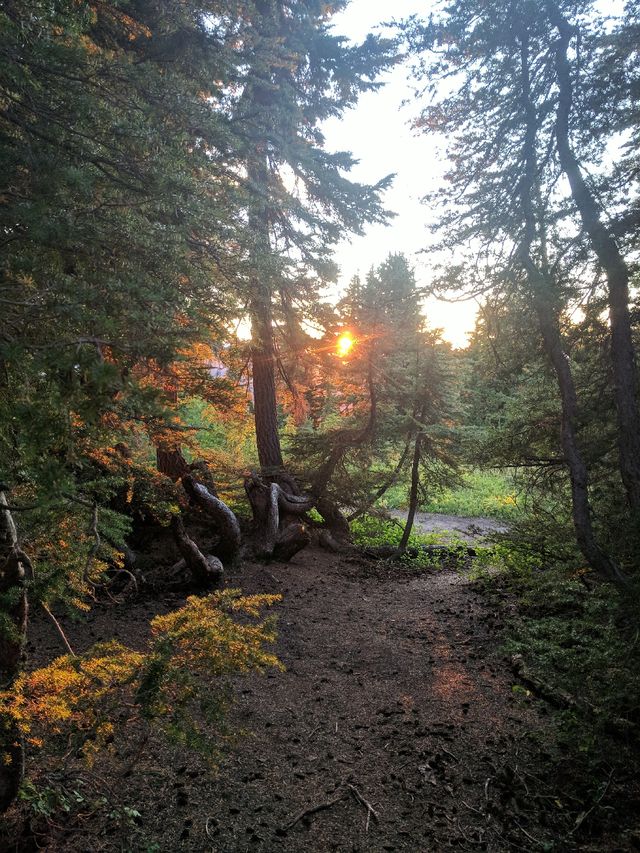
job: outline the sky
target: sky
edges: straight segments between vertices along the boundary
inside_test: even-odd
[[[339,119],[332,119],[323,124],[327,150],[348,150],[359,162],[349,175],[355,180],[372,184],[391,173],[396,173],[392,188],[384,195],[385,205],[397,214],[389,226],[375,225],[366,227],[364,236],[346,239],[337,246],[335,258],[341,270],[340,287],[344,288],[355,273],[366,274],[369,268],[382,262],[390,252],[404,252],[414,265],[419,286],[428,284],[431,276],[429,259],[421,251],[433,238],[427,227],[437,215],[422,202],[424,195],[439,184],[445,170],[444,156],[438,149],[436,141],[411,129],[411,120],[417,116],[418,109],[408,77],[408,67],[397,67],[382,78],[386,84],[380,91],[363,94],[357,106]],[[391,17],[400,20],[412,14],[428,16],[430,0],[396,0],[391,4],[383,0],[352,0],[346,10],[333,18],[333,31],[355,41],[361,41],[380,24]],[[458,347],[465,345],[475,320],[476,304],[472,301],[449,303],[430,297],[425,301],[425,310],[431,326],[443,328],[443,337]]]

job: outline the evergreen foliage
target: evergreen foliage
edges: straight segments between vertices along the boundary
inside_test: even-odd
[[[455,253],[456,261],[441,272],[436,287],[442,291],[459,288],[484,300],[471,369],[478,383],[471,393],[475,419],[489,424],[492,437],[479,458],[531,472],[530,480],[546,491],[548,517],[565,539],[571,525],[583,559],[608,579],[621,583],[618,560],[629,574],[637,567],[638,514],[635,505],[635,452],[630,449],[635,436],[636,383],[625,256],[632,250],[632,237],[615,223],[626,219],[633,204],[627,191],[619,180],[603,154],[614,133],[605,116],[605,94],[618,87],[618,103],[630,105],[634,64],[612,72],[605,58],[628,30],[608,32],[606,22],[590,2],[575,4],[551,1],[543,4],[449,4],[430,22],[409,22],[405,31],[412,49],[420,56],[419,73],[426,102],[417,126],[446,137],[451,166],[447,182],[432,201],[441,204],[440,248]],[[594,425],[611,404],[617,418],[603,430]],[[578,302],[586,313],[583,323],[571,318]],[[602,310],[609,311],[609,327],[602,325]],[[617,458],[607,440],[617,445]]]
[[[151,621],[152,640],[142,653],[114,641],[98,644],[82,655],[65,655],[42,668],[20,675],[11,691],[0,691],[0,721],[12,720],[31,747],[67,748],[70,739],[82,759],[92,765],[101,750],[110,749],[115,738],[121,738],[126,727],[136,725],[141,717],[147,729],[152,725],[174,740],[195,747],[213,763],[228,732],[223,718],[229,703],[227,679],[232,675],[282,667],[267,647],[275,640],[274,619],[255,621],[263,609],[280,599],[274,595],[241,596],[237,589],[200,598],[190,597],[182,608]]]
[[[290,440],[293,458],[305,462],[304,474],[316,492],[329,494],[336,502],[361,513],[382,497],[387,488],[406,478],[410,465],[410,448],[418,435],[424,439],[420,460],[420,488],[423,501],[431,490],[437,490],[456,481],[456,393],[453,358],[450,349],[434,330],[429,329],[420,312],[420,295],[413,272],[405,256],[396,254],[368,273],[365,283],[354,277],[338,307],[336,320],[320,346],[321,370],[326,380],[309,395],[313,418]],[[352,349],[343,359],[335,352],[335,340],[347,329],[355,341]]]
[[[4,251],[0,265],[0,492],[11,494],[2,520],[10,531],[16,514],[21,541],[3,541],[1,559],[28,569],[27,587],[33,604],[41,603],[50,615],[56,601],[84,610],[106,579],[129,571],[127,538],[133,526],[167,528],[186,509],[186,494],[155,468],[153,454],[186,467],[188,459],[223,464],[226,460],[198,441],[198,431],[184,421],[183,400],[196,400],[222,420],[246,423],[247,391],[234,382],[234,363],[226,376],[210,376],[221,352],[238,361],[236,342],[229,329],[247,313],[257,317],[256,305],[268,310],[252,344],[259,349],[273,332],[271,304],[294,330],[304,309],[310,316],[320,287],[335,273],[328,254],[344,231],[387,218],[379,196],[389,179],[373,187],[352,183],[346,175],[354,161],[346,152],[327,153],[318,124],[354,104],[359,93],[377,87],[376,76],[394,61],[394,44],[372,37],[357,47],[329,33],[329,20],[345,3],[295,2],[104,2],[36,2],[26,11],[20,2],[5,3],[0,11],[0,231]],[[3,592],[2,615],[11,614],[24,585]],[[17,650],[25,645],[8,615],[1,625]],[[194,542],[183,536],[182,545],[207,564]],[[254,400],[261,386],[254,364]]]

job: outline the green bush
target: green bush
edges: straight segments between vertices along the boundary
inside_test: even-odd
[[[470,517],[481,516],[509,519],[515,516],[518,511],[517,495],[512,477],[506,472],[475,470],[465,471],[463,485],[454,489],[446,490],[439,495],[435,495],[429,502],[422,507],[424,511],[450,514]]]

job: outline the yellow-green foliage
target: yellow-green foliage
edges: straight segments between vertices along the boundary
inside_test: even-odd
[[[227,705],[223,676],[282,667],[276,656],[265,648],[275,640],[274,617],[258,621],[261,610],[279,600],[279,596],[268,595],[242,596],[239,590],[229,590],[202,597],[190,597],[184,606],[169,614],[155,617],[151,623],[152,636],[147,651],[137,652],[115,641],[98,644],[82,655],[60,657],[47,666],[19,676],[11,691],[0,692],[0,719],[12,720],[29,743],[35,746],[50,745],[57,737],[78,736],[82,741],[83,755],[90,761],[97,751],[113,740],[116,727],[136,720],[155,725],[172,737],[211,754],[224,731],[221,718]]]

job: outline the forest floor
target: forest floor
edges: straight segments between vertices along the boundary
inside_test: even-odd
[[[121,777],[104,778],[107,771],[96,766],[93,774],[102,775],[108,805],[101,812],[53,821],[37,846],[9,844],[6,850],[97,851],[210,851],[214,853],[343,853],[397,851],[424,853],[452,850],[611,850],[623,848],[576,846],[572,837],[558,837],[549,808],[541,808],[537,792],[553,802],[556,782],[547,776],[550,719],[546,705],[514,687],[515,678],[499,647],[498,632],[502,617],[467,575],[446,569],[420,572],[307,548],[286,565],[246,563],[228,583],[249,593],[279,593],[277,652],[287,671],[237,678],[232,723],[243,733],[224,753],[214,774],[200,759],[151,740],[139,758]],[[141,641],[141,628],[153,614],[180,606],[182,597],[164,595],[161,601],[130,600],[96,607],[88,618],[93,641],[114,635],[131,645]],[[48,624],[34,625],[31,652],[50,656],[59,653]],[[86,645],[87,623],[67,626],[71,641]],[[121,820],[125,804],[139,813],[127,823]]]

